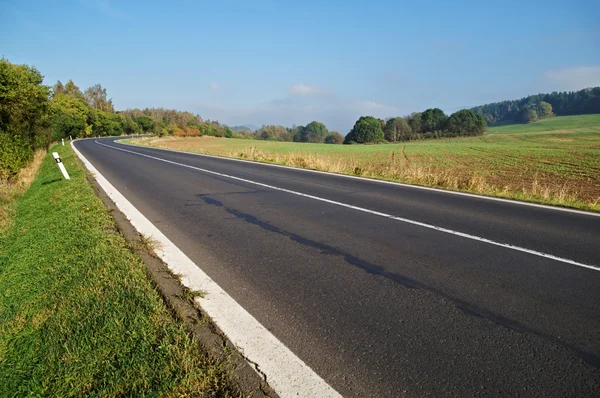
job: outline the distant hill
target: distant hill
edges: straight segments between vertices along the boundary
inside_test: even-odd
[[[490,127],[487,132],[488,135],[495,134],[518,134],[541,133],[550,133],[554,131],[558,131],[570,134],[587,134],[591,132],[600,132],[600,114],[588,114],[582,115],[561,116],[549,118],[526,124],[515,124],[497,125]]]
[[[231,126],[229,127],[232,131],[236,132],[247,131],[251,132],[255,131],[259,129],[259,127],[251,124],[246,124],[248,125]]]
[[[516,100],[512,100],[492,103],[472,108],[473,111],[483,115],[487,123],[491,125],[506,122],[524,122],[524,117],[526,112],[539,107],[541,102],[545,102],[551,105],[553,114],[561,116],[568,115],[575,115],[600,113],[600,87],[595,87],[573,92],[555,92],[548,94],[541,94],[533,95]]]

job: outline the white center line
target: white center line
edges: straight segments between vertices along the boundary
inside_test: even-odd
[[[246,179],[201,168],[172,161],[157,157],[129,150],[108,145],[101,143],[96,140],[95,143],[109,148],[125,152],[179,166],[247,183],[308,198],[319,201],[363,212],[406,223],[473,240],[509,249],[526,253],[560,262],[598,271],[600,271],[599,266],[585,264],[572,260],[533,250],[505,243],[502,243],[481,237],[417,221],[404,218],[373,210],[335,201],[328,199],[283,188],[278,187]]]

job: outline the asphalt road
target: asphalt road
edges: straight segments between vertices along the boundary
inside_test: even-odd
[[[76,141],[75,146],[131,203],[237,301],[341,394],[348,397],[449,396],[600,396],[600,272],[595,270],[334,204],[113,149],[90,140]],[[594,266],[600,266],[600,217],[331,175],[124,145],[105,138],[101,143],[147,155],[394,216]]]

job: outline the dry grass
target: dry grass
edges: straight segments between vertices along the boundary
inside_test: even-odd
[[[42,162],[46,155],[46,150],[41,149],[35,152],[33,160],[24,168],[20,170],[19,174],[14,182],[0,181],[0,235],[6,231],[10,226],[14,217],[14,206],[17,197],[23,194],[31,184],[35,178]]]
[[[586,115],[573,117],[554,118],[553,125],[548,122],[537,124],[496,127],[493,133],[482,137],[462,138],[412,142],[398,145],[335,145],[243,140],[208,137],[183,138],[179,137],[149,138],[134,140],[135,144],[207,154],[373,178],[446,189],[596,211],[600,211],[600,158],[597,154],[600,149],[600,115]]]

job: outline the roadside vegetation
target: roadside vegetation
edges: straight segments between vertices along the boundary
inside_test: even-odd
[[[336,145],[218,139],[213,137],[183,138],[172,137],[135,139],[127,141],[136,144],[251,160],[415,184],[420,185],[596,211],[600,210],[600,114],[575,116],[555,117],[528,124],[509,125],[491,128],[485,136],[408,142],[395,145]]]
[[[70,182],[63,179],[52,157],[39,152],[36,156],[36,165],[43,159],[37,176],[27,191],[6,193],[6,189],[16,190],[15,185],[2,185],[3,206],[9,206],[11,222],[0,233],[0,388],[0,396],[232,396],[233,392],[225,372],[218,363],[212,363],[183,327],[172,315],[147,277],[144,264],[133,254],[124,238],[117,232],[113,219],[88,183],[83,170],[69,146],[55,146],[51,150],[59,152],[71,176]],[[31,180],[36,168],[33,163],[26,177],[19,176],[19,181]]]

